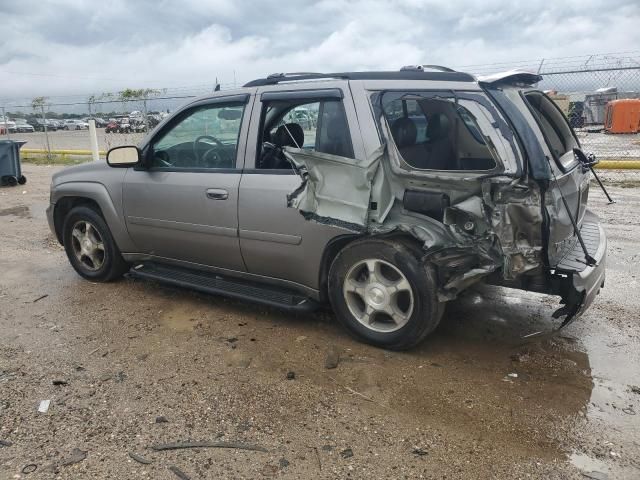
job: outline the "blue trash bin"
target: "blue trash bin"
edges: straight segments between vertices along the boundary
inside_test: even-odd
[[[26,183],[26,177],[21,173],[20,151],[20,147],[27,142],[22,141],[0,140],[0,186],[13,186]]]

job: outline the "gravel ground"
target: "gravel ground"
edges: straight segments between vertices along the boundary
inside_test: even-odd
[[[44,215],[52,167],[24,165],[27,186],[0,189],[0,479],[133,478],[177,479],[173,466],[192,478],[551,478],[638,478],[640,474],[640,299],[638,287],[640,264],[640,189],[611,188],[619,203],[607,206],[601,193],[592,188],[591,202],[605,222],[610,241],[607,285],[589,312],[557,335],[526,342],[521,336],[539,330],[551,331],[557,323],[549,317],[556,304],[555,298],[505,289],[478,287],[451,304],[439,329],[421,347],[406,353],[387,352],[352,341],[327,312],[297,316],[250,304],[129,279],[109,284],[93,284],[78,277],[68,264],[64,252],[49,232]],[[204,448],[158,451],[154,445],[181,441],[216,442],[224,447],[258,446],[266,451],[231,448]],[[338,356],[337,368],[326,369],[327,358]],[[51,400],[47,413],[38,413],[41,400]],[[143,465],[130,457],[131,452],[152,462]]]

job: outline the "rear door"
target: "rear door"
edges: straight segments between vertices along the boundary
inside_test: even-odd
[[[252,121],[247,142],[246,166],[241,181],[238,207],[240,246],[248,272],[284,280],[313,289],[318,289],[319,270],[325,247],[332,238],[349,232],[340,228],[306,220],[297,209],[287,207],[287,196],[300,187],[301,179],[287,160],[274,153],[272,146],[298,146],[310,152],[321,152],[348,158],[364,155],[353,104],[346,81],[329,81],[323,83],[323,89],[292,90],[291,86],[279,85],[261,88],[257,93]]]
[[[564,205],[563,196],[566,201],[571,215],[580,228],[586,211],[589,185],[589,173],[585,172],[573,153],[573,149],[581,147],[565,116],[553,101],[545,94],[536,90],[527,90],[522,92],[522,97],[537,124],[548,150],[548,160],[551,168],[552,180],[545,196],[545,206],[548,217],[548,259],[551,266],[555,266],[575,244],[576,238],[572,222]]]

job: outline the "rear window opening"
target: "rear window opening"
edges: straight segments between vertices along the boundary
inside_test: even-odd
[[[383,102],[383,111],[390,128],[393,139],[403,160],[413,168],[423,170],[439,170],[484,171],[496,169],[496,162],[492,153],[491,140],[483,134],[472,112],[452,99],[444,98],[419,98],[409,95],[390,95],[389,101]]]
[[[550,98],[540,91],[530,91],[524,93],[524,97],[544,136],[547,144],[554,158],[565,171],[575,166],[577,162],[573,153],[573,148],[579,148],[579,145],[566,119],[560,110]]]

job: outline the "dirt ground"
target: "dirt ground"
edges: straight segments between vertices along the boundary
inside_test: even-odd
[[[114,479],[180,479],[170,468],[177,468],[189,478],[384,478],[469,479],[484,478],[631,479],[640,477],[640,189],[611,188],[618,204],[606,206],[603,195],[592,187],[591,204],[604,220],[609,237],[608,282],[590,311],[557,335],[529,341],[521,337],[537,330],[550,331],[559,323],[549,317],[557,304],[555,298],[499,288],[475,288],[449,306],[441,327],[418,348],[406,353],[387,352],[353,341],[328,312],[297,316],[245,303],[130,279],[108,284],[92,284],[76,275],[48,229],[44,213],[53,167],[23,166],[29,182],[22,187],[0,189],[0,479]],[[223,448],[153,450],[154,445],[190,441],[229,447],[259,446],[262,450]],[[326,369],[326,360],[339,354],[337,368]],[[47,413],[37,412],[42,400],[51,400]],[[129,456],[131,452],[151,462],[143,465]]]

